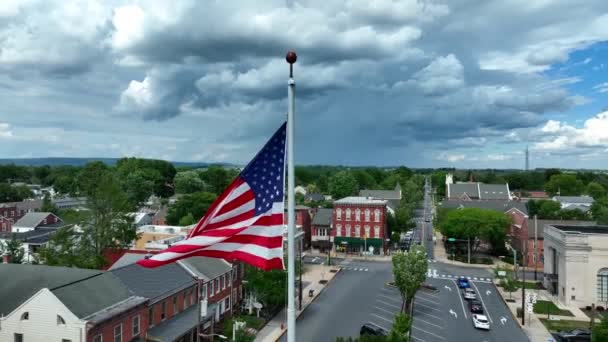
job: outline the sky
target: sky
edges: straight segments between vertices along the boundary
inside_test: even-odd
[[[289,49],[298,52],[294,73],[296,84],[296,163],[309,164],[479,168],[524,168],[524,149],[529,146],[531,167],[608,169],[608,2],[604,0],[577,2],[554,0],[447,1],[381,0],[269,1],[1,0],[0,9],[0,158],[65,157],[143,157],[177,161],[247,163],[286,118],[288,67],[284,55]]]

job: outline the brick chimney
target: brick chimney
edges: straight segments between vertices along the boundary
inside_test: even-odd
[[[4,264],[8,264],[10,261],[10,255],[8,253],[4,253],[2,256],[3,265]]]

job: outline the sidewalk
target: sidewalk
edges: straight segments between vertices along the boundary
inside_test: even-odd
[[[303,284],[307,284],[303,290],[302,305],[302,310],[296,310],[296,318],[310,305],[331,282],[337,273],[331,273],[330,269],[337,269],[339,273],[340,268],[335,266],[331,267],[322,265],[306,265],[307,272],[302,275],[302,280]],[[259,331],[255,339],[256,342],[275,342],[286,332],[287,324],[287,309],[285,308],[280,312]],[[314,290],[313,298],[308,296],[309,290]],[[329,282],[324,285],[319,283],[320,280],[326,280]],[[296,308],[298,304],[298,300],[296,297]]]
[[[531,342],[541,342],[552,341],[553,338],[549,332],[539,319],[539,317],[535,313],[530,314],[526,312],[525,315],[525,325],[521,326],[521,318],[517,318],[516,313],[517,308],[521,308],[522,292],[520,289],[512,293],[510,298],[508,293],[504,292],[501,287],[496,286],[497,289],[500,295],[512,314],[512,319],[516,320],[522,329],[529,338]],[[515,302],[505,302],[507,298],[515,299]]]
[[[331,259],[335,258],[356,260],[375,261],[379,261],[384,262],[393,260],[391,255],[385,255],[361,256],[354,254],[347,254],[345,258],[344,253],[338,253],[332,252]],[[312,257],[316,257],[323,258],[323,260],[327,260],[327,253],[308,253],[307,255]]]

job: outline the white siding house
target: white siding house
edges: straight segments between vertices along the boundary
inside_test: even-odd
[[[0,318],[0,341],[4,341],[11,342],[15,341],[16,334],[22,334],[22,340],[29,342],[45,342],[49,341],[72,342],[84,342],[86,337],[85,322],[76,317],[48,288],[43,288],[8,315]]]

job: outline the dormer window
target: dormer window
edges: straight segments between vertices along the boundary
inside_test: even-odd
[[[20,320],[24,321],[25,320],[29,320],[29,312],[26,312],[22,314]]]
[[[65,325],[66,323],[64,319],[59,315],[57,315],[57,325]]]

